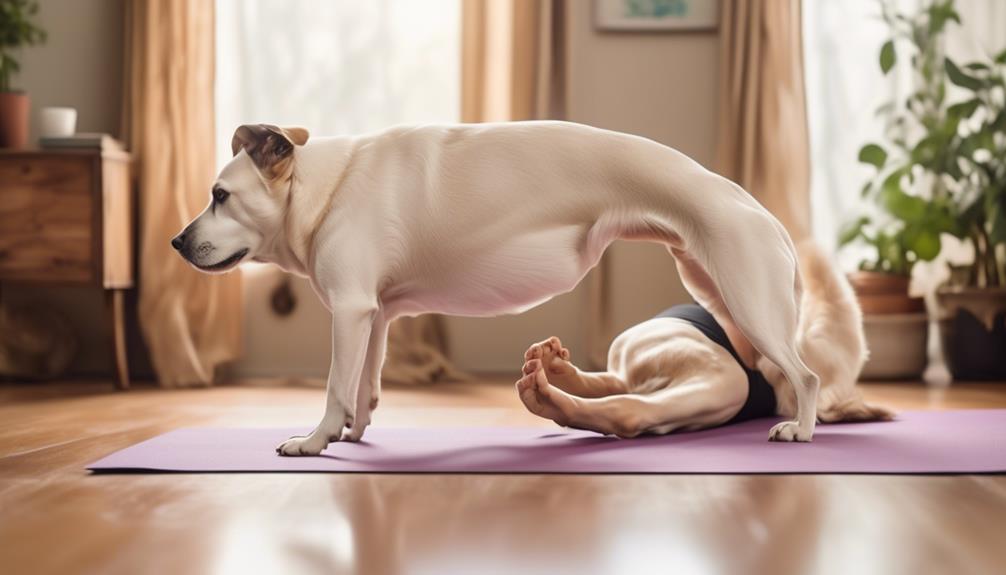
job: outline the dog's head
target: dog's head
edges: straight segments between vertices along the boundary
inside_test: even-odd
[[[265,245],[282,229],[286,202],[290,189],[295,147],[307,143],[308,131],[302,128],[281,128],[271,125],[242,125],[236,130],[232,140],[233,158],[222,170],[211,189],[209,205],[171,241],[171,245],[192,265],[204,272],[221,273],[236,267],[243,260],[259,256]]]

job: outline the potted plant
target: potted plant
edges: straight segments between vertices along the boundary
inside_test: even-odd
[[[884,18],[891,30],[891,37],[880,49],[879,65],[885,75],[897,64],[899,46],[910,54],[914,90],[905,102],[888,102],[877,111],[885,120],[886,144],[868,143],[859,151],[859,161],[874,166],[876,173],[863,187],[862,196],[870,201],[873,213],[861,216],[842,230],[838,243],[843,247],[854,242],[864,243],[873,248],[874,256],[862,259],[858,271],[849,276],[864,313],[864,326],[871,355],[862,372],[865,378],[917,378],[926,367],[928,322],[923,299],[909,296],[908,288],[914,264],[921,261],[933,261],[941,251],[941,234],[960,232],[950,191],[946,187],[943,174],[956,169],[946,156],[957,136],[954,112],[947,107],[942,47],[942,37],[948,22],[959,21],[951,0],[932,0],[912,14],[896,12],[885,3],[881,4]]]
[[[11,76],[21,68],[15,55],[22,47],[41,43],[46,40],[46,33],[32,22],[38,13],[38,4],[36,0],[0,0],[0,147],[26,147],[28,139],[29,98],[23,91],[11,91]]]
[[[866,379],[899,379],[919,377],[927,366],[928,321],[923,300],[908,293],[912,267],[920,258],[912,247],[918,235],[904,223],[888,216],[882,225],[875,223],[873,218],[863,216],[844,230],[839,242],[844,245],[857,241],[872,247],[872,256],[864,258],[860,263],[859,270],[848,275],[863,313],[864,331],[870,355],[862,370],[861,376]],[[922,253],[928,259],[928,252]]]
[[[949,57],[943,62],[949,81],[969,94],[966,99],[949,108],[960,121],[959,137],[954,140],[948,154],[960,167],[962,172],[952,196],[959,223],[956,235],[971,245],[972,263],[961,266],[952,266],[949,280],[937,289],[936,298],[942,345],[948,367],[956,379],[1006,379],[1006,48],[992,58],[958,67]]]
[[[898,51],[910,67],[913,89],[906,100],[889,102],[876,111],[885,121],[885,144],[868,143],[859,150],[859,161],[874,167],[877,171],[862,189],[862,197],[869,199],[873,214],[861,216],[843,229],[838,243],[843,246],[856,241],[873,246],[876,256],[861,260],[858,271],[849,276],[862,308],[870,359],[862,370],[865,378],[917,378],[926,368],[929,325],[923,300],[909,297],[908,285],[915,262],[933,260],[941,253],[943,233],[963,234],[963,228],[957,217],[953,193],[947,182],[962,176],[951,152],[959,140],[960,109],[948,107],[942,36],[950,22],[961,22],[952,0],[931,0],[913,13],[900,13],[881,2],[882,15],[891,32],[890,38],[880,47],[879,68],[886,75],[898,62]]]

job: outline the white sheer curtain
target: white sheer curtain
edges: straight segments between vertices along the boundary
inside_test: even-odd
[[[217,137],[220,162],[230,157],[230,141],[235,125],[259,121],[282,125],[302,125],[316,135],[358,134],[404,123],[453,122],[459,118],[459,0],[233,0],[217,0]]]
[[[216,0],[216,150],[220,166],[231,158],[230,141],[236,125],[258,122],[307,127],[313,136],[359,134],[401,124],[456,122],[460,116],[460,0]],[[305,281],[294,280],[291,287],[297,303],[291,316],[281,317],[272,314],[268,305],[272,290],[283,278],[275,267],[249,264],[243,267],[245,292],[244,355],[232,368],[237,377],[303,376],[324,377],[330,365],[330,318]]]
[[[882,140],[884,127],[874,113],[879,106],[907,89],[906,83],[893,73],[889,77],[882,76],[878,63],[879,49],[889,36],[887,26],[880,17],[879,0],[811,0],[803,2],[805,64],[808,118],[811,146],[811,193],[813,233],[819,244],[834,250],[839,227],[863,208],[859,190],[873,171],[857,161],[859,148],[866,142]]]
[[[811,142],[811,193],[814,236],[824,247],[835,248],[838,228],[864,207],[859,194],[862,185],[872,174],[872,168],[857,163],[858,150],[864,143],[880,140],[883,134],[883,124],[875,115],[876,108],[896,95],[901,102],[908,95],[910,75],[893,73],[886,77],[881,74],[878,63],[879,49],[888,37],[887,25],[880,19],[880,0],[805,0],[803,4],[805,63],[809,129]],[[999,0],[958,0],[956,5],[964,26],[950,25],[947,36],[947,53],[957,60],[968,61],[1006,46],[1006,2]],[[902,10],[912,10],[925,0],[896,0],[895,4]],[[850,250],[843,258],[847,264],[855,263],[856,253]]]

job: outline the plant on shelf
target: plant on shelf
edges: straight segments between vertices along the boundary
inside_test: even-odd
[[[11,90],[11,77],[21,69],[17,56],[21,48],[46,42],[46,32],[35,24],[39,8],[37,0],[0,0],[0,147],[23,147],[27,144],[29,100],[25,93]]]

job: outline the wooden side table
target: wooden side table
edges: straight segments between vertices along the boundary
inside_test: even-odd
[[[105,289],[118,387],[124,389],[129,387],[123,296],[124,290],[133,286],[134,277],[133,262],[134,231],[133,216],[134,195],[130,175],[130,154],[121,151],[94,149],[27,150],[0,150],[0,282],[70,284],[98,286]]]

